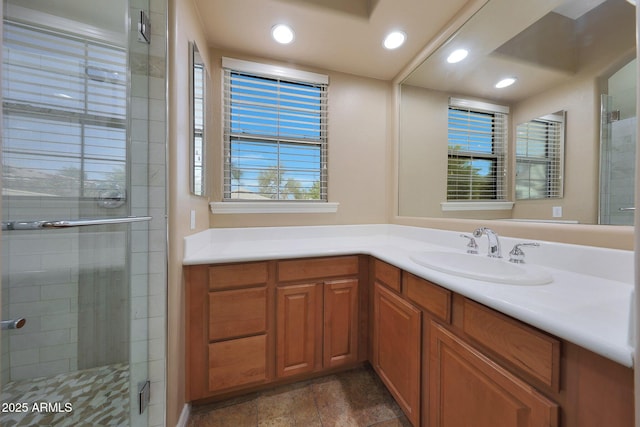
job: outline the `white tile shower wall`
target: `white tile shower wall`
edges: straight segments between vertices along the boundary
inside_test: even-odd
[[[151,56],[132,54],[132,69],[137,64],[140,68],[132,70],[132,138],[130,147],[132,188],[130,196],[133,215],[151,215],[154,219],[149,223],[134,225],[132,239],[131,274],[131,313],[133,340],[130,347],[130,364],[141,366],[140,378],[132,378],[131,396],[137,398],[137,381],[149,378],[151,382],[151,404],[148,409],[148,422],[141,417],[132,417],[134,425],[164,426],[165,422],[166,285],[166,109],[166,0],[132,0],[131,16],[136,16],[141,8],[149,10],[152,18],[152,42],[150,48]],[[73,243],[76,252],[72,255],[61,255],[59,235],[34,232],[25,240],[6,232],[3,236],[3,281],[9,285],[2,289],[2,312],[11,316],[27,315],[28,323],[23,330],[1,335],[2,361],[0,381],[5,382],[28,375],[44,375],[74,370],[77,364],[78,309],[77,264],[78,242]],[[36,217],[44,208],[38,202],[24,200],[5,208],[3,220],[18,219],[45,219]],[[79,210],[71,211],[67,203],[47,200],[47,211],[57,218],[80,218]],[[54,267],[55,274],[41,272],[44,266]],[[7,307],[11,297],[17,304]],[[31,313],[31,309],[43,311],[39,314]],[[148,118],[150,107],[153,111],[152,117]],[[138,408],[131,408],[134,415]]]
[[[2,234],[3,284],[3,318],[27,318],[24,328],[3,334],[2,351],[2,382],[46,376],[75,370],[77,366],[78,320],[77,280],[78,274],[78,244],[77,233],[68,230],[53,234],[49,231],[17,231]],[[48,199],[34,198],[30,199],[15,199],[4,205],[3,220],[37,220],[57,218],[74,218],[78,216],[78,207],[65,202]],[[41,217],[45,211],[48,218]]]
[[[148,408],[149,414],[148,425],[152,427],[165,425],[166,406],[165,401],[166,392],[165,388],[166,344],[167,251],[166,242],[167,230],[166,213],[166,64],[167,0],[148,0],[151,20],[151,43],[149,47],[148,76],[147,86],[148,92],[148,147],[146,151],[148,196],[146,200],[149,215],[154,217],[149,224],[148,243],[147,309],[148,323],[148,340],[147,344],[148,368],[148,377],[151,383],[151,400]]]
[[[132,214],[146,216],[149,208],[148,192],[149,170],[148,164],[149,142],[149,81],[148,72],[149,44],[137,41],[136,22],[141,10],[149,13],[148,0],[130,0],[131,32],[130,36],[131,92],[132,100],[130,110],[130,177],[131,181],[130,196]],[[137,399],[140,385],[145,383],[149,377],[148,362],[148,298],[149,282],[148,244],[149,223],[132,223],[130,263],[130,298],[131,302],[130,321],[131,334],[129,359],[130,365],[129,391],[132,404],[130,408],[130,420],[132,426],[141,427],[148,425],[148,413],[140,417]]]
[[[633,217],[633,212],[629,211],[620,211],[620,208],[635,207],[634,199],[635,187],[635,157],[636,125],[637,121],[635,117],[632,117],[612,123],[611,149],[611,154],[612,168],[610,174],[611,181],[609,187],[610,194],[609,197],[609,224],[629,224]]]
[[[78,369],[78,354],[92,353],[90,345],[79,346],[78,326],[80,321],[78,300],[79,286],[89,286],[93,283],[79,284],[80,264],[88,269],[97,269],[101,271],[122,271],[125,267],[124,251],[126,239],[124,232],[88,232],[75,229],[71,230],[50,230],[6,233],[3,239],[3,251],[8,264],[3,270],[3,279],[10,304],[6,315],[11,318],[25,317],[27,322],[24,328],[8,332],[8,369],[5,373],[4,381],[28,379],[65,373]],[[82,240],[102,243],[94,250],[89,250],[81,244]]]

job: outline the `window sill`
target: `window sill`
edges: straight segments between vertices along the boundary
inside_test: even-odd
[[[211,212],[214,214],[238,214],[269,213],[280,214],[287,213],[336,213],[340,203],[330,202],[211,202],[210,205]]]
[[[442,202],[441,207],[442,211],[484,211],[507,210],[511,210],[514,204],[513,202],[501,201],[472,201],[468,202]]]

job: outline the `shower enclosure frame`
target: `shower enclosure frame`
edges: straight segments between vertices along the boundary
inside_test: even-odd
[[[131,181],[129,197],[132,202],[129,215],[153,217],[150,221],[130,224],[128,263],[134,267],[131,275],[130,318],[131,335],[129,360],[136,373],[130,377],[131,425],[160,426],[165,424],[165,388],[167,264],[166,179],[166,7],[165,1],[130,0],[128,14],[130,25],[129,74],[128,148],[129,164],[135,164],[135,172],[130,169],[129,174]],[[153,19],[150,45],[139,42],[135,29],[142,9]],[[149,378],[150,404],[142,417],[138,415],[139,390]]]

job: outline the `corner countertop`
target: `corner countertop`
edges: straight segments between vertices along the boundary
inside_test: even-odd
[[[634,350],[633,341],[633,293],[634,287],[633,252],[629,251],[538,241],[540,248],[525,248],[527,263],[542,267],[553,276],[553,282],[545,285],[522,285],[500,284],[454,276],[424,267],[411,260],[410,256],[415,253],[428,250],[465,252],[466,240],[461,238],[459,232],[386,224],[366,225],[234,228],[220,229],[209,229],[185,238],[184,265],[356,254],[368,254],[536,327],[595,352],[627,367],[633,367]],[[504,256],[513,245],[524,240],[500,236]],[[480,255],[487,252],[487,238],[478,239]]]

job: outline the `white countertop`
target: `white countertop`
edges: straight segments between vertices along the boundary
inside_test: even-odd
[[[410,259],[411,254],[422,251],[439,250],[465,252],[467,241],[457,232],[386,224],[374,225],[210,229],[185,238],[184,265],[353,254],[368,254],[550,333],[579,345],[628,367],[633,367],[633,323],[632,296],[634,285],[633,252],[620,250],[538,241],[540,247],[524,247],[527,264],[541,266],[553,276],[553,282],[545,285],[523,286],[486,282],[443,273],[421,266]],[[525,241],[501,236],[502,254],[506,257],[514,244]],[[487,238],[478,239],[480,255],[487,252]]]

